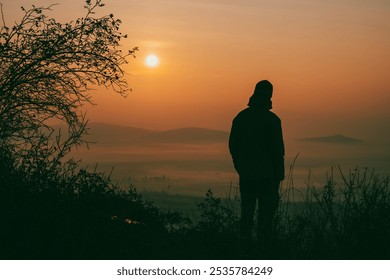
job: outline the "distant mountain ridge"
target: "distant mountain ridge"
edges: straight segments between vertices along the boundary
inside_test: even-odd
[[[98,144],[109,145],[122,145],[153,144],[200,144],[223,143],[227,143],[229,138],[229,132],[225,131],[195,127],[189,127],[167,130],[150,130],[141,128],[104,123],[93,122],[88,124],[88,134],[85,136],[85,140]],[[345,136],[340,134],[335,135],[297,139],[304,142],[339,144],[354,144],[363,142],[361,140]]]
[[[209,143],[224,142],[228,141],[229,133],[224,131],[193,127],[182,128],[169,130],[157,131],[125,126],[115,125],[104,123],[90,123],[86,140],[102,144],[129,144],[168,143],[179,144],[177,143],[186,144],[204,144]]]
[[[363,141],[361,140],[345,136],[340,134],[336,134],[336,135],[325,136],[321,137],[315,137],[299,139],[301,140],[299,141],[310,142],[325,143],[344,144],[353,144],[360,143]]]

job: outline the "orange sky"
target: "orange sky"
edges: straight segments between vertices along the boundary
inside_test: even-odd
[[[133,0],[107,0],[101,13],[107,14],[112,13],[123,21],[122,32],[129,35],[124,47],[130,48],[137,46],[141,49],[135,60],[131,60],[127,70],[133,92],[125,99],[102,90],[98,91],[94,99],[98,106],[88,109],[89,120],[156,129],[164,129],[193,126],[229,130],[232,119],[238,111],[244,108],[256,82],[262,79],[269,79],[274,85],[274,110],[282,119],[286,135],[297,138],[339,133],[360,138],[383,135],[387,142],[390,138],[390,43],[390,1],[336,0],[323,1],[285,0],[259,1],[255,0]],[[66,21],[83,15],[83,0],[2,0],[4,12],[7,22],[11,22],[23,15],[18,7],[34,4],[43,6],[53,3],[59,3],[52,14],[58,19]],[[143,61],[149,53],[157,55],[161,63],[155,68],[148,68]]]

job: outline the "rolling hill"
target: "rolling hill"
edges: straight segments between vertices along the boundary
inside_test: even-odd
[[[121,126],[103,123],[92,123],[88,125],[89,129],[89,133],[86,139],[90,141],[95,142],[98,144],[110,144],[114,145],[131,144],[150,144],[161,143],[184,144],[201,144],[227,142],[230,133],[223,131],[200,128],[184,128],[162,131],[155,131],[132,127]]]

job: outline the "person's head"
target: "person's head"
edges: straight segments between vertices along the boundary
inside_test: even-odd
[[[266,109],[270,109],[272,108],[272,104],[271,100],[273,91],[273,85],[267,80],[262,80],[256,84],[253,95],[250,97],[249,101],[248,106],[252,107],[254,106],[265,107]]]

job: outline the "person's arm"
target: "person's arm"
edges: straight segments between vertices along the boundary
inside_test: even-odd
[[[276,174],[277,180],[281,180],[280,181],[284,180],[285,176],[284,158],[285,154],[285,150],[283,136],[281,122],[279,118],[275,137],[276,143],[276,170]]]
[[[233,163],[236,170],[238,173],[238,165],[239,145],[239,136],[238,127],[237,123],[233,120],[229,138],[229,150],[232,157]]]

